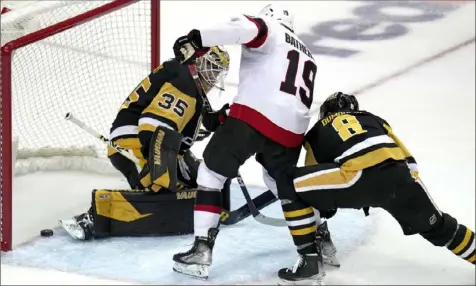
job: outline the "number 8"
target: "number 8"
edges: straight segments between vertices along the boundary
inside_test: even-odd
[[[346,141],[347,140],[353,136],[364,133],[368,132],[367,131],[363,129],[360,123],[355,116],[346,114],[347,115],[343,115],[339,116],[333,120],[332,125],[340,137],[341,137],[342,141]]]

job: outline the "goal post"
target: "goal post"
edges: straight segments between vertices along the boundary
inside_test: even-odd
[[[2,15],[2,38],[13,30],[12,39],[1,46],[0,150],[1,226],[1,251],[12,250],[12,217],[13,179],[15,175],[23,175],[36,171],[77,169],[103,173],[112,168],[107,160],[105,147],[64,119],[65,114],[71,111],[103,133],[108,134],[109,128],[121,103],[132,89],[153,69],[160,64],[160,0],[69,1],[36,1],[17,10],[13,9]]]

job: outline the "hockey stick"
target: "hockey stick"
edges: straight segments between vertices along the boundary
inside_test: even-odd
[[[70,112],[68,112],[65,117],[66,120],[70,121],[93,136],[110,146],[118,152],[133,162],[138,165],[140,160],[133,154],[126,149],[119,146],[112,141],[111,141],[103,135],[94,130],[88,125],[77,118]],[[212,132],[202,129],[201,129],[197,137],[196,141],[201,141],[210,136]]]
[[[249,207],[251,213],[255,219],[256,220],[261,223],[277,227],[287,227],[287,224],[285,219],[281,219],[269,217],[264,215],[258,210],[250,196],[245,184],[244,183],[241,176],[238,173],[237,179],[246,201]]]
[[[232,225],[237,223],[243,220],[251,215],[250,207],[249,207],[247,202],[239,208],[232,211],[223,210],[221,216],[220,222],[224,225]],[[278,200],[274,194],[269,190],[252,199],[253,203],[256,207],[256,209],[260,210],[264,208]]]
[[[251,212],[251,213],[256,220],[261,223],[264,224],[278,227],[287,226],[285,219],[279,219],[265,216],[259,212],[252,200],[240,174],[238,173],[237,179],[243,194]],[[209,101],[207,97],[204,95],[203,90],[198,74],[195,64],[188,64],[188,67],[196,86],[199,93],[202,98],[207,112],[212,112],[213,110]]]
[[[65,119],[73,123],[93,136],[102,141],[110,146],[122,155],[138,165],[139,163],[139,159],[134,155],[128,151],[128,150],[117,145],[101,134],[94,130],[83,122],[77,118],[73,116],[72,112],[68,112],[65,117]]]

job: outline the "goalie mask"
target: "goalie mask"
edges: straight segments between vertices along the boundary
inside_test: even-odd
[[[224,80],[228,72],[229,68],[229,62],[230,60],[228,52],[221,46],[213,46],[206,54],[200,57],[196,61],[196,65],[198,70],[198,74],[203,88],[205,93],[207,93],[214,87],[216,87],[223,91]]]
[[[319,119],[326,117],[334,113],[342,111],[359,111],[359,105],[357,99],[352,95],[345,94],[341,92],[336,92],[328,97],[320,107]]]

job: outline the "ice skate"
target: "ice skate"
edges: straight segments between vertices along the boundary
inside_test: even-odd
[[[326,264],[337,267],[340,267],[340,263],[336,256],[337,250],[334,244],[333,244],[329,230],[328,231],[327,221],[324,222],[318,226],[316,235],[321,237],[322,239],[322,250],[323,262]]]
[[[322,243],[323,241],[321,237],[317,237],[316,242],[317,253],[313,254],[302,255],[300,254],[297,261],[292,268],[284,268],[279,270],[278,275],[279,278],[278,285],[325,285],[323,281],[326,274],[323,266],[322,249]]]
[[[173,257],[174,262],[173,270],[176,272],[182,273],[190,276],[202,279],[208,279],[209,275],[209,268],[212,263],[212,252],[214,245],[216,237],[219,231],[217,228],[213,228],[208,231],[208,237],[196,237],[194,244],[190,250],[186,252],[182,253],[175,254]]]
[[[64,230],[73,238],[77,240],[90,240],[93,236],[92,229],[93,231],[93,221],[92,216],[90,212],[86,212],[86,213],[76,216],[70,219],[58,220]]]
[[[323,283],[323,279],[325,276],[325,272],[322,266],[322,259],[319,254],[312,254],[310,255],[300,255],[298,260],[292,268],[284,268],[278,271],[278,276],[279,278],[278,285],[326,285]]]

